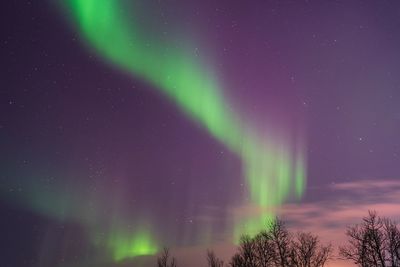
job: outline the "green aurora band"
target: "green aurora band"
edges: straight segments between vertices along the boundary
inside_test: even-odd
[[[187,41],[181,42],[187,47],[183,48],[172,44],[175,40],[169,42],[155,41],[141,32],[138,26],[125,16],[120,1],[114,0],[63,0],[60,4],[88,48],[110,64],[150,84],[173,102],[189,118],[200,126],[242,160],[244,175],[249,194],[248,205],[260,208],[262,213],[246,217],[233,215],[234,225],[233,234],[235,241],[243,233],[253,234],[263,228],[266,220],[275,216],[270,208],[284,203],[291,194],[301,198],[305,187],[306,168],[305,163],[305,146],[300,137],[289,139],[276,134],[262,136],[251,129],[239,115],[230,109],[230,105],[217,80],[211,66],[206,65],[192,53]],[[149,230],[129,232],[121,231],[119,226],[105,241],[116,262],[139,255],[150,255],[157,252],[160,244],[156,244]]]

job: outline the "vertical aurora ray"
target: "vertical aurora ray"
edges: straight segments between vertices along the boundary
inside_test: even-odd
[[[212,67],[195,56],[187,41],[183,41],[185,48],[171,44],[177,41],[171,39],[171,43],[159,41],[155,42],[140,31],[140,26],[133,23],[125,16],[120,2],[115,0],[64,0],[60,6],[64,8],[88,48],[110,64],[147,82],[171,100],[189,118],[205,129],[208,133],[240,158],[243,164],[243,172],[248,190],[250,204],[265,210],[263,214],[248,218],[234,217],[234,238],[243,233],[254,233],[264,227],[265,221],[273,216],[268,207],[280,205],[293,193],[299,197],[303,194],[305,181],[305,150],[298,136],[292,146],[287,139],[276,134],[262,135],[245,123],[244,116],[233,110],[217,79]],[[155,254],[159,246],[149,231],[126,232],[113,229],[105,242],[112,252],[115,262],[139,255]]]
[[[132,223],[132,218],[127,218],[119,211],[114,210],[113,203],[109,203],[104,198],[97,196],[90,196],[90,193],[77,184],[58,183],[54,182],[52,188],[47,190],[33,182],[27,184],[29,189],[22,193],[20,198],[16,200],[8,195],[1,195],[23,206],[27,206],[34,212],[54,219],[61,223],[76,223],[85,229],[91,240],[91,243],[100,251],[106,251],[106,255],[101,255],[101,257],[111,258],[114,262],[119,262],[129,258],[146,255],[153,255],[160,249],[149,220],[146,220],[142,217],[134,220],[134,226]],[[66,188],[70,187],[74,188],[72,195]],[[113,216],[104,210],[113,210]]]
[[[112,251],[112,256],[115,261],[121,261],[127,258],[137,257],[135,256],[151,255],[157,253],[158,248],[154,241],[152,236],[149,232],[145,230],[141,230],[134,234],[127,232],[114,232],[112,236],[107,240],[107,244],[108,248]]]

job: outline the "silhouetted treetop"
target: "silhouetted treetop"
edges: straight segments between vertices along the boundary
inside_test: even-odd
[[[244,236],[241,239],[238,251],[232,258],[230,263],[231,267],[320,267],[325,265],[330,258],[332,253],[332,245],[322,246],[317,236],[310,233],[301,232],[294,234],[288,231],[283,221],[278,219],[268,222],[266,230],[261,232],[254,237]]]
[[[396,267],[400,266],[400,233],[396,223],[388,218],[380,218],[375,211],[369,211],[368,216],[364,217],[361,223],[348,227],[346,234],[348,238],[348,243],[339,249],[340,256],[344,259],[350,260],[357,265],[363,267]]]

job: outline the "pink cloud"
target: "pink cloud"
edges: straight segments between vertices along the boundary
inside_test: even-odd
[[[345,232],[347,227],[360,222],[363,217],[367,215],[369,209],[377,211],[380,216],[389,217],[395,220],[400,220],[400,181],[394,180],[363,180],[344,183],[339,183],[333,184],[324,188],[318,188],[325,197],[313,202],[293,203],[286,204],[278,208],[270,208],[269,211],[277,213],[283,220],[287,222],[289,228],[293,230],[309,231],[318,234],[323,242],[333,244],[335,248],[346,243],[346,239]],[[264,213],[268,210],[255,206],[249,205],[235,208],[232,212],[237,216],[246,217],[256,216]],[[331,262],[330,266],[353,266],[350,262],[339,260],[335,260]]]

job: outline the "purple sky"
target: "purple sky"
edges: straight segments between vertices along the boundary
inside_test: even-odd
[[[101,262],[91,262],[92,250],[80,226],[72,222],[61,222],[26,207],[23,196],[32,188],[38,188],[38,195],[61,191],[70,196],[78,196],[97,189],[95,202],[111,217],[113,210],[112,201],[123,201],[122,208],[128,218],[140,215],[157,222],[157,235],[163,236],[163,242],[172,247],[183,263],[189,264],[195,254],[201,265],[206,248],[196,245],[196,228],[180,231],[206,213],[223,233],[230,213],[258,212],[256,208],[242,206],[238,197],[242,192],[243,179],[239,160],[181,113],[174,105],[158,94],[147,84],[107,65],[83,47],[77,35],[50,1],[20,1],[5,2],[0,15],[1,24],[0,147],[0,237],[0,246],[6,257],[1,259],[1,266],[82,266],[83,262],[103,266]],[[299,202],[286,204],[276,210],[295,229],[313,230],[335,244],[342,242],[346,225],[356,222],[372,208],[385,215],[400,219],[400,143],[398,139],[400,131],[400,3],[393,1],[254,1],[210,0],[198,1],[166,0],[149,2],[154,14],[165,13],[165,20],[176,28],[181,24],[199,40],[200,46],[210,55],[234,104],[262,127],[262,121],[272,117],[276,125],[304,124],[307,142],[308,173],[306,193]],[[214,245],[218,253],[229,255],[225,235],[216,233]],[[162,217],[175,219],[177,224],[163,224]]]

